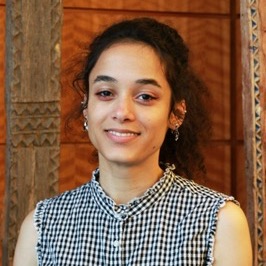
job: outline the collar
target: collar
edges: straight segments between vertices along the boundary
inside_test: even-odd
[[[98,206],[108,215],[119,220],[125,220],[134,215],[136,215],[150,207],[161,199],[164,195],[170,188],[174,180],[175,176],[173,172],[174,168],[175,169],[174,165],[170,166],[168,165],[165,170],[163,176],[159,180],[140,197],[136,198],[132,200],[126,204],[122,204],[118,205],[108,196],[106,194],[102,188],[97,180],[99,173],[99,169],[96,169],[93,173],[91,182],[92,188],[92,192],[93,198]]]

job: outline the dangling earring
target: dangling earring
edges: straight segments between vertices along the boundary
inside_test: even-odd
[[[87,119],[85,118],[83,126],[84,131],[88,131],[89,128]]]
[[[179,129],[178,131],[179,125],[177,124],[176,123],[175,127],[176,128],[171,131],[174,136],[176,142],[179,138]]]

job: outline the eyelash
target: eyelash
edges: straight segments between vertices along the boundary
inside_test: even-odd
[[[150,104],[152,101],[157,99],[158,98],[150,94],[146,93],[143,93],[138,95],[137,94],[136,99],[137,101],[144,104]],[[114,96],[112,92],[108,90],[103,90],[98,92],[97,91],[96,95],[100,100],[107,101],[112,100]]]
[[[96,93],[96,97],[97,96],[101,99],[106,100],[110,99],[113,95],[111,91],[107,90],[102,90],[104,91],[100,91]]]
[[[142,94],[137,97],[139,100],[139,97],[142,101],[146,102],[149,102],[156,99],[157,98],[149,94]]]

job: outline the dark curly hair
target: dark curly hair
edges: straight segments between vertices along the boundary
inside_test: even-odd
[[[183,114],[174,109],[175,103],[185,100],[187,112],[182,125],[179,129],[179,140],[175,141],[174,137],[169,128],[167,132],[163,143],[160,152],[159,160],[161,165],[174,164],[176,168],[175,172],[190,179],[205,176],[206,172],[202,150],[202,146],[210,136],[211,130],[211,125],[208,113],[205,108],[206,104],[205,100],[209,95],[207,88],[198,76],[194,73],[189,64],[189,50],[181,37],[175,29],[154,19],[148,18],[134,18],[136,19],[126,20],[113,24],[96,37],[87,49],[88,50],[82,71],[78,73],[73,83],[75,89],[80,93],[86,95],[88,101],[89,83],[89,76],[92,70],[103,51],[115,43],[124,42],[141,42],[153,48],[164,64],[166,77],[172,91],[171,110],[178,118],[183,118]],[[87,102],[82,104],[78,115],[82,114],[83,109],[87,107]]]

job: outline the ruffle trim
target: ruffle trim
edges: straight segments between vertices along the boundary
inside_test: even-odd
[[[216,234],[218,219],[218,214],[220,210],[220,209],[224,207],[226,203],[230,201],[235,203],[235,204],[239,205],[239,203],[231,196],[228,197],[220,199],[217,205],[218,205],[213,214],[212,225],[211,223],[210,231],[208,247],[208,250],[206,262],[206,266],[213,266],[214,260],[215,262],[214,255],[215,235]]]
[[[175,167],[176,166],[167,164],[163,174],[161,178],[151,187],[146,190],[143,195],[137,198],[132,199],[131,201],[124,205],[119,206],[124,207],[135,206],[139,204],[147,198],[152,196],[162,189],[167,185],[166,179],[171,182],[173,179],[174,175],[173,171]],[[115,207],[118,207],[114,201],[108,196],[106,194],[97,180],[97,176],[99,173],[99,169],[96,169],[93,173],[91,182],[93,183],[97,192],[99,193],[101,200],[111,207],[111,209],[115,209]]]
[[[37,253],[38,265],[42,265],[42,258],[41,253],[42,255],[42,249],[41,238],[43,231],[43,226],[42,228],[44,215],[45,209],[46,204],[47,206],[47,202],[50,200],[45,200],[37,203],[34,214],[34,225],[37,231],[38,236],[37,243],[35,249]]]

